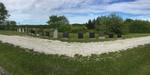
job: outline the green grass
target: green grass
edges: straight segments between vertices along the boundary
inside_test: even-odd
[[[19,35],[22,36],[27,34],[25,33],[18,32],[14,31],[4,30],[0,30],[0,34],[7,35]]]
[[[43,53],[39,53],[31,51],[28,51],[28,49],[23,49],[18,47],[14,47],[13,45],[8,44],[0,43],[0,65],[8,71],[9,71],[11,75],[150,75],[150,43],[149,45],[141,46],[137,48],[131,49],[125,51],[117,52],[112,52],[108,54],[94,55],[88,57],[84,57],[79,55],[77,55],[74,57],[69,57],[62,55],[63,56],[55,55],[46,55]]]

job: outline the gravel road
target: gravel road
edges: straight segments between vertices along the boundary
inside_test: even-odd
[[[14,45],[19,46],[23,48],[33,49],[35,51],[39,52],[43,52],[47,54],[58,54],[70,56],[74,56],[76,54],[80,54],[84,56],[87,56],[93,54],[99,54],[103,53],[112,52],[116,51],[125,50],[129,48],[133,48],[139,46],[139,45],[150,44],[150,36],[141,37],[135,38],[125,39],[113,41],[98,42],[82,43],[74,42],[72,43],[64,42],[53,40],[42,39],[33,37],[25,36],[12,36],[4,35],[0,35],[0,41],[7,43],[13,44]]]

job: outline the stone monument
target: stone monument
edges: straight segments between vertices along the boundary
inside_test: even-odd
[[[63,38],[69,38],[69,33],[68,32],[64,32],[63,34]]]
[[[58,31],[59,30],[55,29],[53,34],[53,38],[56,39],[58,38]]]
[[[78,35],[78,39],[83,39],[84,37],[84,36],[83,32],[79,32]]]
[[[93,32],[89,32],[89,38],[95,38],[95,33]]]

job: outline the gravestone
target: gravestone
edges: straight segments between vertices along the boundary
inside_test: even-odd
[[[44,31],[41,31],[40,35],[42,36],[46,35],[44,33]]]
[[[109,38],[113,38],[114,37],[113,33],[110,33],[108,34]]]
[[[35,35],[35,31],[33,30],[30,31],[31,35]]]
[[[32,32],[30,33],[35,34],[35,31],[33,30],[30,31]]]
[[[56,39],[58,38],[58,31],[59,30],[55,29],[53,34],[53,38]]]
[[[18,32],[21,32],[21,28],[18,28]]]
[[[22,32],[25,32],[25,30],[26,29],[22,28]]]
[[[83,39],[84,37],[84,36],[83,32],[79,32],[78,35],[78,39]]]
[[[69,33],[68,32],[64,32],[63,34],[63,38],[69,38]]]
[[[95,38],[95,33],[93,32],[89,32],[89,38]]]
[[[101,40],[106,39],[105,34],[101,32],[99,34],[99,39],[103,39]]]
[[[39,37],[41,35],[38,33],[35,35]]]
[[[123,36],[121,34],[117,34],[117,37],[120,38]]]
[[[49,32],[45,32],[46,37],[47,36],[50,36],[50,33]]]

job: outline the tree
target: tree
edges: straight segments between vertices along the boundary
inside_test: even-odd
[[[50,24],[50,27],[54,28],[58,28],[63,25],[69,25],[69,23],[68,19],[64,16],[58,16],[54,15],[49,17],[49,21],[47,22],[49,26]]]
[[[7,19],[9,15],[8,14],[8,10],[7,12],[6,8],[3,3],[0,2],[0,24],[2,24],[5,20],[6,19]]]
[[[15,26],[16,26],[16,21],[10,21],[9,24]]]
[[[72,24],[71,27],[71,32],[77,33],[81,31],[84,32],[88,31],[87,30],[86,24]]]
[[[96,22],[96,30],[101,32],[99,33],[102,35],[103,35],[109,32],[109,31],[108,27],[110,22],[110,18],[107,16],[100,16],[102,17],[97,17]]]
[[[108,23],[109,27],[110,32],[112,32],[118,34],[122,34],[122,29],[123,19],[115,14],[110,14],[112,15],[108,16],[110,20],[109,21],[109,25]]]
[[[123,21],[124,23],[123,19],[115,14],[112,14],[108,16],[103,16],[99,17],[95,20],[92,21],[92,24],[97,25],[95,26],[97,31],[100,31],[100,33],[105,34],[113,33],[117,34],[121,34],[123,32],[122,28],[123,30]]]
[[[93,21],[91,20],[90,19],[86,25],[87,28],[90,29],[95,29],[96,24],[95,26],[96,20],[94,19]]]

